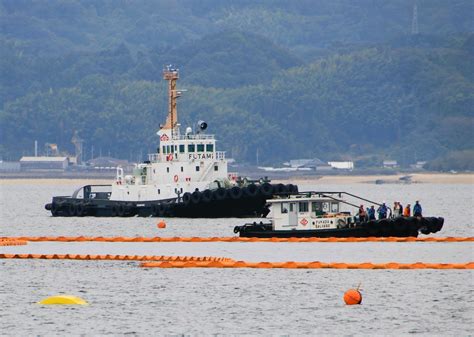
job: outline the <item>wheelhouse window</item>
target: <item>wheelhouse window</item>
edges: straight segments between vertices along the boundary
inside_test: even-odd
[[[312,212],[318,212],[322,211],[322,206],[321,202],[312,202]]]
[[[308,202],[299,202],[299,212],[308,212]]]
[[[182,144],[180,145],[179,146],[179,153],[184,153],[185,151],[185,146],[186,145]]]
[[[335,202],[332,202],[331,207],[331,212],[336,213],[340,212],[339,211],[339,203]]]
[[[315,213],[316,216],[320,216],[323,215],[322,203],[320,202],[312,202],[311,205],[311,211]]]
[[[162,146],[162,151],[165,155],[167,153],[166,150],[166,146]]]
[[[189,144],[188,147],[188,152],[195,152],[195,145],[193,144]]]
[[[214,147],[213,144],[207,144],[206,147],[206,152],[212,152],[214,151]]]
[[[198,144],[197,147],[197,152],[204,152],[204,144]]]
[[[329,212],[329,202],[323,202],[322,204],[322,208],[323,212]]]
[[[284,213],[288,213],[288,203],[281,203],[281,211],[282,215]]]

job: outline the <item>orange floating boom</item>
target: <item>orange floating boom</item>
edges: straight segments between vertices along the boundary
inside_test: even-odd
[[[256,262],[236,261],[232,259],[223,257],[171,256],[151,256],[129,255],[100,255],[78,254],[0,254],[0,259],[28,259],[95,260],[136,261],[142,261],[139,267],[150,268],[256,268],[267,269],[271,268],[290,269],[320,269],[324,268],[329,269],[474,269],[474,262],[462,263],[425,263],[421,262],[411,263],[400,263],[394,262],[373,264],[369,262],[361,263],[342,263],[338,262],[326,263],[318,261],[308,262],[296,262],[292,261],[282,262]]]
[[[407,237],[374,237],[360,238],[356,237],[340,238],[331,237],[329,238],[320,238],[316,237],[310,238],[258,238],[236,237],[87,237],[83,236],[75,237],[66,237],[62,236],[56,237],[44,237],[4,237],[0,238],[0,242],[3,240],[14,240],[38,242],[91,242],[95,241],[100,242],[474,242],[474,237],[429,237],[425,238]]]
[[[142,262],[139,267],[150,268],[259,268],[306,269],[320,269],[324,268],[331,269],[474,269],[474,262],[464,263],[448,263],[444,264],[436,263],[426,263],[418,262],[409,264],[392,262],[376,264],[370,263],[325,263],[317,261],[311,262],[256,262],[234,261],[224,262],[226,261],[189,261],[185,262],[179,261],[163,261],[161,262]]]

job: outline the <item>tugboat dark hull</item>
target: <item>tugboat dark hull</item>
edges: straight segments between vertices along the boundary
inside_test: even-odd
[[[100,217],[129,217],[133,216],[150,217],[214,218],[229,217],[265,217],[269,212],[266,202],[275,193],[295,193],[299,190],[296,185],[270,184],[264,184],[253,189],[244,187],[221,188],[213,191],[207,190],[183,195],[183,197],[164,200],[148,201],[120,201],[104,199],[87,199],[68,197],[53,197],[52,203],[46,204],[45,209],[51,211],[53,216],[77,217],[89,216]]]
[[[258,223],[248,224],[241,226],[236,226],[233,232],[239,233],[240,237],[252,237],[265,238],[278,237],[282,238],[297,237],[319,237],[323,238],[332,237],[417,237],[419,233],[425,234],[436,233],[443,227],[444,222],[444,218],[440,217],[427,217],[423,218],[411,217],[400,217],[388,219],[374,220],[366,222],[358,223],[351,227],[328,229],[300,230],[273,230],[271,224]]]

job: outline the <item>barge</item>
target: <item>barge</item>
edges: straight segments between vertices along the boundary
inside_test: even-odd
[[[346,200],[347,197],[380,206],[381,204],[347,192],[304,192],[291,195],[281,195],[267,201],[270,205],[270,217],[269,222],[250,223],[234,227],[234,233],[238,233],[242,237],[257,237],[261,238],[282,237],[402,237],[417,237],[420,233],[425,235],[437,232],[442,229],[444,222],[443,217],[405,217],[401,216],[393,217],[390,209],[388,218],[376,219],[368,219],[366,215],[353,214],[349,211],[351,207],[358,209],[360,206]]]

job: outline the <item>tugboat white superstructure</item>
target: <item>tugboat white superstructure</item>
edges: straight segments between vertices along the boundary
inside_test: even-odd
[[[227,163],[224,152],[216,150],[216,141],[213,135],[206,134],[207,123],[203,121],[198,121],[195,133],[189,126],[183,135],[180,131],[180,124],[178,123],[177,100],[181,93],[175,86],[179,76],[178,70],[168,65],[164,72],[164,77],[169,83],[169,112],[165,124],[160,126],[160,130],[157,132],[160,142],[157,152],[148,155],[148,161],[135,167],[132,175],[123,176],[123,170],[118,169],[116,182],[112,187],[111,200],[136,201],[145,201],[167,199],[179,197],[186,193],[192,193],[197,190],[202,191],[210,187],[213,182],[219,182],[223,184],[228,178]]]
[[[270,205],[270,223],[253,223],[235,227],[234,232],[239,233],[241,237],[259,237],[263,238],[278,237],[389,237],[417,237],[419,233],[425,234],[436,233],[443,227],[444,219],[440,217],[391,217],[383,219],[369,219],[365,216],[353,215],[349,210],[350,206],[356,208],[360,207],[343,199],[344,196],[382,206],[380,204],[347,192],[304,192],[288,196],[280,196],[267,201]]]
[[[160,142],[156,152],[148,155],[148,160],[136,166],[131,175],[125,175],[122,168],[117,168],[116,179],[112,185],[88,185],[79,189],[70,197],[53,197],[53,202],[44,206],[55,216],[164,216],[187,217],[236,217],[265,216],[268,212],[266,205],[266,199],[271,197],[273,193],[297,193],[297,187],[293,185],[271,185],[268,180],[251,181],[239,179],[235,174],[229,174],[225,152],[217,151],[215,136],[206,133],[207,123],[199,120],[194,130],[188,126],[183,134],[178,120],[177,101],[181,94],[177,87],[179,76],[178,68],[169,65],[164,71],[164,79],[168,81],[168,95],[169,103],[166,123],[162,125],[157,133]]]

